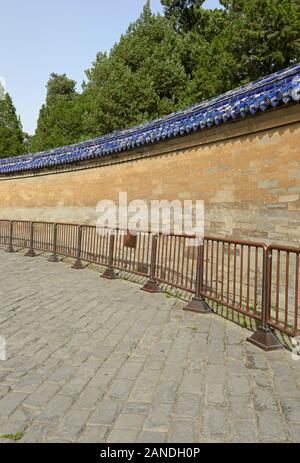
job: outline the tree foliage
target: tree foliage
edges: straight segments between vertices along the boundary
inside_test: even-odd
[[[46,102],[41,108],[39,115],[36,132],[31,144],[34,151],[40,151],[60,146],[69,144],[80,139],[82,135],[82,117],[81,96],[75,91],[76,82],[68,78],[65,74],[61,75],[52,73],[46,87],[47,91]]]
[[[190,58],[191,80],[187,93],[189,102],[197,102],[286,67],[300,60],[300,8],[298,0],[219,0],[223,9],[205,10],[202,6],[203,2],[199,0],[161,0],[165,7],[165,14],[171,19],[176,30],[190,39]]]
[[[0,99],[0,157],[6,157],[15,155],[20,154],[24,151],[23,138],[21,123],[17,116],[16,111],[11,98],[9,94],[4,92],[2,87],[2,96]]]
[[[85,131],[90,134],[101,134],[127,127],[164,115],[177,109],[182,103],[188,83],[188,77],[183,62],[185,50],[183,38],[175,32],[171,24],[165,17],[152,14],[149,1],[147,2],[139,19],[130,25],[127,31],[109,53],[98,53],[96,60],[91,68],[86,73],[88,80],[84,88],[84,95],[88,115],[85,121]]]

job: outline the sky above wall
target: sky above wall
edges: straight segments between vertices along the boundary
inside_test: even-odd
[[[49,77],[52,72],[65,73],[71,78],[77,81],[78,91],[85,77],[84,71],[90,67],[98,51],[108,51],[127,28],[129,24],[139,16],[144,4],[144,0],[40,0],[0,0],[0,79],[4,78],[7,91],[11,94],[18,113],[21,117],[24,131],[33,134],[35,130],[39,110],[45,99],[46,91],[45,86]],[[156,12],[163,11],[159,0],[151,0],[152,10]],[[218,0],[206,0],[204,7],[213,8],[220,6]]]

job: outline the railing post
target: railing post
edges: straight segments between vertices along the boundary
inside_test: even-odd
[[[58,256],[57,255],[57,223],[54,223],[53,226],[53,245],[52,254],[49,258],[48,261],[53,262],[58,262],[59,260]]]
[[[256,332],[250,337],[246,340],[248,341],[265,351],[270,351],[280,349],[284,346],[279,342],[277,338],[271,330],[268,324],[270,318],[271,296],[271,286],[272,264],[272,253],[268,246],[264,247],[263,262],[262,289],[262,304],[261,325],[258,326]]]
[[[200,244],[198,244],[196,267],[195,293],[195,295],[191,301],[182,309],[185,310],[191,311],[203,314],[208,314],[212,312],[212,310],[205,301],[202,296],[203,288],[203,280],[204,258],[204,242],[205,241],[201,240]]]
[[[155,278],[156,271],[156,267],[157,245],[157,236],[156,234],[152,234],[152,236],[151,241],[152,239],[151,248],[151,254],[150,273],[150,277],[147,282],[141,289],[148,292],[152,293],[156,293],[161,292],[161,290],[158,283]]]
[[[32,221],[30,224],[30,242],[28,251],[25,254],[25,256],[31,257],[35,257],[36,255],[36,254],[34,250],[33,244],[34,232],[34,224]]]
[[[6,249],[6,252],[11,252],[9,253],[15,252],[15,251],[12,244],[13,238],[13,222],[11,219],[10,223],[9,232],[9,243]]]
[[[115,230],[110,230],[109,243],[109,251],[108,262],[108,266],[104,273],[100,276],[103,278],[108,279],[113,279],[117,278],[117,274],[114,272],[113,265],[114,241],[115,243]]]
[[[77,253],[76,260],[72,267],[74,269],[83,269],[83,266],[81,262],[81,252],[82,234],[82,226],[80,225],[78,225],[77,238]]]

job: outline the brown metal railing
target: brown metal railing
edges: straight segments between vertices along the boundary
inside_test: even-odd
[[[190,292],[195,292],[195,279],[196,267],[197,249],[195,245],[195,238],[183,235],[169,235],[159,234],[158,237],[157,251],[156,270],[155,278],[159,281]]]
[[[4,244],[5,245],[9,243],[10,231],[10,226],[11,222],[7,220],[0,220],[0,244]]]
[[[266,247],[264,243],[209,237],[205,237],[204,244],[203,283],[201,294],[204,297],[243,313],[256,319],[261,319],[263,302],[262,299],[263,294],[262,287],[262,272],[264,251]]]
[[[30,226],[31,222],[27,221],[13,221],[13,228],[12,245],[15,246],[23,247],[27,247],[29,246],[30,236]]]
[[[115,278],[115,269],[148,277],[148,283],[142,288],[153,293],[160,290],[158,283],[164,283],[194,294],[193,299],[186,308],[197,312],[206,313],[211,310],[205,301],[209,300],[243,314],[261,322],[259,329],[249,340],[262,348],[269,350],[280,347],[269,327],[293,336],[300,334],[299,288],[299,262],[300,248],[276,245],[266,245],[265,243],[206,236],[202,243],[195,242],[195,237],[183,235],[169,235],[140,232],[134,235],[120,229],[113,230],[105,229],[97,230],[95,226],[63,223],[0,220],[0,244],[7,245],[7,251],[13,252],[15,247],[28,248],[27,256],[35,256],[35,250],[53,253],[49,260],[56,262],[58,254],[75,258],[74,268],[82,268],[81,259],[108,267],[103,277]]]
[[[136,235],[130,235],[126,230],[115,230],[113,257],[113,261],[112,266],[116,269],[123,270],[145,276],[149,276],[151,259],[151,232],[140,232]]]
[[[54,230],[54,224],[42,222],[32,222],[33,230],[33,248],[36,250],[53,252]]]
[[[82,259],[87,261],[104,265],[108,265],[108,257],[109,235],[109,229],[102,229],[97,231],[96,227],[88,225],[82,225],[82,240],[81,247],[82,245],[81,253]]]
[[[268,324],[291,335],[295,335],[299,334],[300,328],[299,299],[299,261],[300,249],[293,247],[272,245],[268,247],[270,255],[268,273],[269,273],[270,297],[268,317]]]

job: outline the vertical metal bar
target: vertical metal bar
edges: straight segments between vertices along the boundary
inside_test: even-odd
[[[259,248],[255,247],[255,264],[254,283],[254,312],[256,315],[257,311],[257,295],[258,277],[258,249]],[[263,305],[263,300],[262,302],[262,307]],[[264,260],[264,255],[263,258]]]
[[[126,269],[128,268],[128,253],[129,247],[126,246],[125,248],[124,243],[124,238],[123,240],[123,255],[122,262],[121,266]]]
[[[98,263],[104,262],[105,263],[106,262],[105,251],[104,252],[105,246],[105,237],[106,232],[105,230],[101,230],[101,233],[96,227],[95,229],[95,233],[97,245],[97,249],[99,250],[99,256]]]
[[[211,259],[210,274],[210,293],[212,296],[213,290],[213,276],[214,258],[214,248],[215,242],[213,239],[211,242],[211,256],[210,261]]]
[[[76,251],[77,255],[76,256],[76,260],[72,268],[77,269],[83,269],[83,266],[81,260],[81,256],[82,238],[82,226],[80,225],[78,225],[77,230],[77,247]]]
[[[207,314],[212,312],[211,308],[207,304],[202,296],[203,292],[203,285],[204,271],[203,273],[204,265],[204,241],[200,241],[202,242],[198,245],[197,259],[196,268],[195,296],[188,304],[183,310],[187,310],[204,314]],[[197,238],[196,241],[197,243]]]
[[[269,321],[270,317],[270,305],[271,281],[270,277],[271,267],[270,262],[271,264],[271,258],[272,254],[268,247],[264,253],[263,276],[263,298],[262,321],[262,325],[263,327],[267,327],[267,322]]]
[[[174,241],[173,256],[173,260],[170,252],[170,267],[171,265],[171,261],[173,261],[172,268],[172,273],[171,282],[174,283],[175,283],[175,274],[176,276],[176,284],[178,284],[179,265],[180,249],[180,244],[179,247],[179,251],[177,255],[177,259],[176,260],[177,241],[177,237],[178,236],[174,235]],[[177,270],[176,267],[176,261],[177,263]]]
[[[114,246],[115,252],[113,255],[113,261],[115,264],[115,265],[119,267],[121,264],[121,251],[122,243],[121,245],[122,237],[122,230],[116,230],[116,238],[114,241]],[[110,243],[111,237],[109,240],[109,247],[108,252],[109,250],[109,257],[110,255]],[[108,260],[109,262],[109,258],[108,256]]]
[[[162,249],[162,235],[159,234],[158,237],[159,243],[158,250],[157,265],[156,272],[161,279],[161,271],[162,265],[161,261]]]
[[[151,271],[151,265],[152,259],[153,245],[152,241],[153,237],[150,240],[151,234],[145,232],[145,239],[147,236],[147,253],[146,260],[147,270],[149,265],[149,260],[150,248],[151,250],[150,267],[150,273]],[[157,243],[155,245],[155,258],[156,260],[157,248]],[[135,253],[136,249],[136,247],[134,251]],[[156,236],[156,240],[157,242],[157,237]],[[154,264],[155,266],[155,263]]]
[[[142,234],[140,233],[137,240],[137,244],[136,259],[137,259],[136,263],[136,267],[138,270],[142,267],[140,267],[141,263],[142,247]]]
[[[105,255],[105,264],[108,264],[109,256],[109,247],[110,233],[108,228],[106,232],[105,243],[104,251]]]
[[[233,304],[235,307],[236,303],[236,257],[237,247],[235,242],[234,245],[234,254],[233,267],[234,265],[233,272]]]
[[[166,236],[168,245],[167,244],[166,253],[166,269],[167,267],[166,280],[168,282],[170,282],[171,261],[171,254],[173,239],[173,235],[168,235]]]
[[[251,249],[250,245],[248,245],[247,250],[247,288],[247,293],[246,306],[246,310],[249,311],[249,305],[250,287],[250,276],[251,258]]]
[[[34,223],[32,222],[30,222],[30,241],[29,248],[27,252],[26,254],[25,252],[25,256],[31,257],[35,257],[36,255],[35,251],[34,250],[33,244],[34,236]]]
[[[217,245],[216,254],[216,263],[215,280],[215,296],[218,297],[218,283],[219,277],[218,279],[219,271],[219,241],[216,241],[216,247]]]
[[[181,265],[180,269],[181,277],[180,282],[181,286],[183,286],[184,270],[184,250],[187,238],[184,239],[184,244],[181,255]]]
[[[276,285],[276,314],[275,318],[276,322],[277,323],[279,319],[279,301],[280,283],[280,261],[281,257],[280,250],[277,250],[277,266]]]
[[[13,240],[13,221],[11,220],[9,224],[9,243],[7,249],[6,247],[6,252],[13,253],[11,252],[15,252],[15,251],[12,244]]]
[[[103,278],[108,279],[113,279],[117,278],[117,274],[115,273],[113,268],[114,256],[115,236],[115,232],[117,231],[113,229],[110,230],[109,239],[108,260],[108,266],[104,273],[100,276]]]
[[[289,291],[289,253],[287,250],[286,257],[286,272],[285,291],[285,308],[284,323],[284,327],[287,328],[288,326],[288,309]]]
[[[271,331],[268,325],[268,321],[270,320],[270,313],[271,307],[270,303],[271,287],[272,261],[272,252],[268,246],[264,246],[264,251],[262,283],[263,292],[262,293],[262,309],[261,324],[256,331],[248,340],[250,342],[261,348],[266,351],[270,351],[279,349],[283,347],[280,343],[276,337]]]
[[[192,291],[194,288],[194,291],[197,289],[192,287],[196,284],[195,283],[194,274],[196,270],[195,267],[196,267],[195,262],[195,246],[193,246],[192,258],[191,267],[190,286]]]
[[[228,258],[227,261],[227,303],[229,303],[230,287],[230,262],[231,248],[230,243],[228,243],[227,248],[228,255],[227,258]]]
[[[225,248],[224,250],[225,246],[224,241],[222,243],[222,263],[221,280],[221,298],[219,299],[223,300],[224,294],[224,266]]]
[[[209,246],[210,240],[207,240],[206,243],[206,261],[205,278],[205,286],[207,292],[208,284],[208,277],[209,259]],[[196,265],[197,267],[197,264]]]
[[[166,235],[165,234],[161,234],[162,242],[162,246],[161,265],[161,276],[163,280],[166,280],[166,272],[167,274],[166,267],[166,258],[167,246],[167,242],[165,242]],[[163,266],[164,264],[164,268]]]
[[[153,293],[161,292],[161,290],[156,279],[156,267],[157,245],[157,236],[156,234],[152,234],[151,243],[151,257],[150,272],[149,279],[147,282],[141,289],[148,292]]]
[[[297,334],[298,326],[298,302],[299,298],[298,294],[299,282],[299,255],[300,254],[296,253],[296,260],[295,264],[296,268],[295,275],[295,303],[294,322],[294,332],[295,336]]]
[[[240,309],[242,309],[243,305],[243,270],[243,245],[241,245],[240,263],[240,299]]]
[[[52,250],[52,254],[49,258],[48,260],[51,262],[58,262],[59,260],[58,256],[57,255],[57,233],[58,227],[57,223],[54,223],[53,226],[53,241]]]
[[[188,244],[187,248],[186,265],[185,285],[186,289],[188,286],[188,278],[189,274],[190,258],[190,247],[191,249],[190,242],[190,238],[187,238]],[[183,248],[184,247],[183,252],[184,254],[184,248],[185,250],[186,242],[184,238]]]

